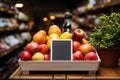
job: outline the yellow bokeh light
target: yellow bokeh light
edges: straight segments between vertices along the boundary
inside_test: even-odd
[[[55,16],[51,15],[50,18],[52,20],[56,19],[55,18]]]
[[[22,8],[24,4],[22,3],[17,3],[16,2],[15,7],[20,8]]]
[[[48,19],[49,18],[45,17],[44,16],[43,21],[47,21]]]

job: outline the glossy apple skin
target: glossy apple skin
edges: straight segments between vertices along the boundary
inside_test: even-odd
[[[84,55],[95,50],[94,49],[92,46],[93,45],[88,44],[82,44],[79,49]]]
[[[25,49],[31,53],[32,54],[33,54],[38,51],[38,44],[37,43],[32,41],[33,42],[28,43],[25,48]]]
[[[73,53],[73,60],[84,60],[84,56],[82,52],[81,51],[77,51]]]
[[[27,60],[31,60],[32,56],[31,53],[30,53],[27,51],[22,51],[20,54],[20,59],[26,61]]]
[[[73,38],[72,36],[73,40],[75,40],[81,42],[85,35],[85,32],[81,29],[75,29],[73,32]]]
[[[50,53],[46,54],[44,54],[44,60],[50,60]]]
[[[90,52],[86,54],[84,59],[87,60],[98,60],[97,54],[94,52]]]
[[[50,51],[49,50],[46,44],[40,44],[38,48],[39,48],[39,52],[44,53],[42,54],[46,54]]]
[[[73,41],[72,43],[73,47],[73,52],[74,52],[78,51],[81,45],[81,43],[77,41]]]

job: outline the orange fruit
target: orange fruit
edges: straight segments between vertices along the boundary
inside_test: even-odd
[[[46,42],[46,32],[43,30],[38,31],[35,35],[34,33],[33,40],[33,41],[39,43],[37,44],[42,44]]]
[[[36,33],[43,33],[41,34],[46,35],[46,32],[44,30],[40,30]]]
[[[53,34],[54,33],[59,35],[60,37],[61,33],[61,29],[56,25],[51,25],[48,31],[48,35]]]
[[[50,34],[47,42],[47,46],[50,50],[51,43],[51,40],[54,39],[59,39],[59,35],[54,33],[52,34]]]

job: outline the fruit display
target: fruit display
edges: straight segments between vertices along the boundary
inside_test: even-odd
[[[32,41],[25,46],[25,50],[20,53],[20,59],[24,61],[31,60],[43,60],[41,61],[45,60],[44,61],[48,60],[46,61],[50,60],[51,52],[50,54],[51,48],[51,40],[54,39],[59,40],[63,39],[61,40],[66,39],[71,39],[72,41],[72,47],[73,51],[72,49],[73,52],[72,57],[73,61],[86,60],[98,60],[97,52],[95,51],[94,47],[90,45],[89,40],[88,42],[85,38],[85,33],[82,29],[78,28],[73,31],[72,33],[68,32],[64,32],[62,33],[60,28],[58,27],[60,26],[55,25],[51,25],[48,31],[48,32],[43,31],[45,30],[40,30],[36,33],[33,36],[33,37]]]

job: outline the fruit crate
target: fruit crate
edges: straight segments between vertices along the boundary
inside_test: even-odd
[[[98,60],[90,61],[81,60],[75,61],[22,61],[20,58],[18,61],[20,67],[22,72],[22,74],[29,74],[29,71],[88,71],[89,73],[89,75],[95,75],[96,73],[97,70],[98,72],[99,65],[101,61],[98,55]]]
[[[52,40],[51,45],[52,43],[51,48],[51,60],[46,60],[40,61],[42,60],[36,61],[33,60],[29,61],[31,60],[27,61],[23,61],[20,59],[18,60],[19,64],[20,67],[23,74],[29,74],[29,71],[88,71],[89,73],[89,75],[97,73],[95,72],[98,71],[99,65],[99,64],[101,61],[97,52],[96,50],[96,52],[98,59],[96,60],[73,60],[72,57],[73,52],[72,49],[72,40]]]

